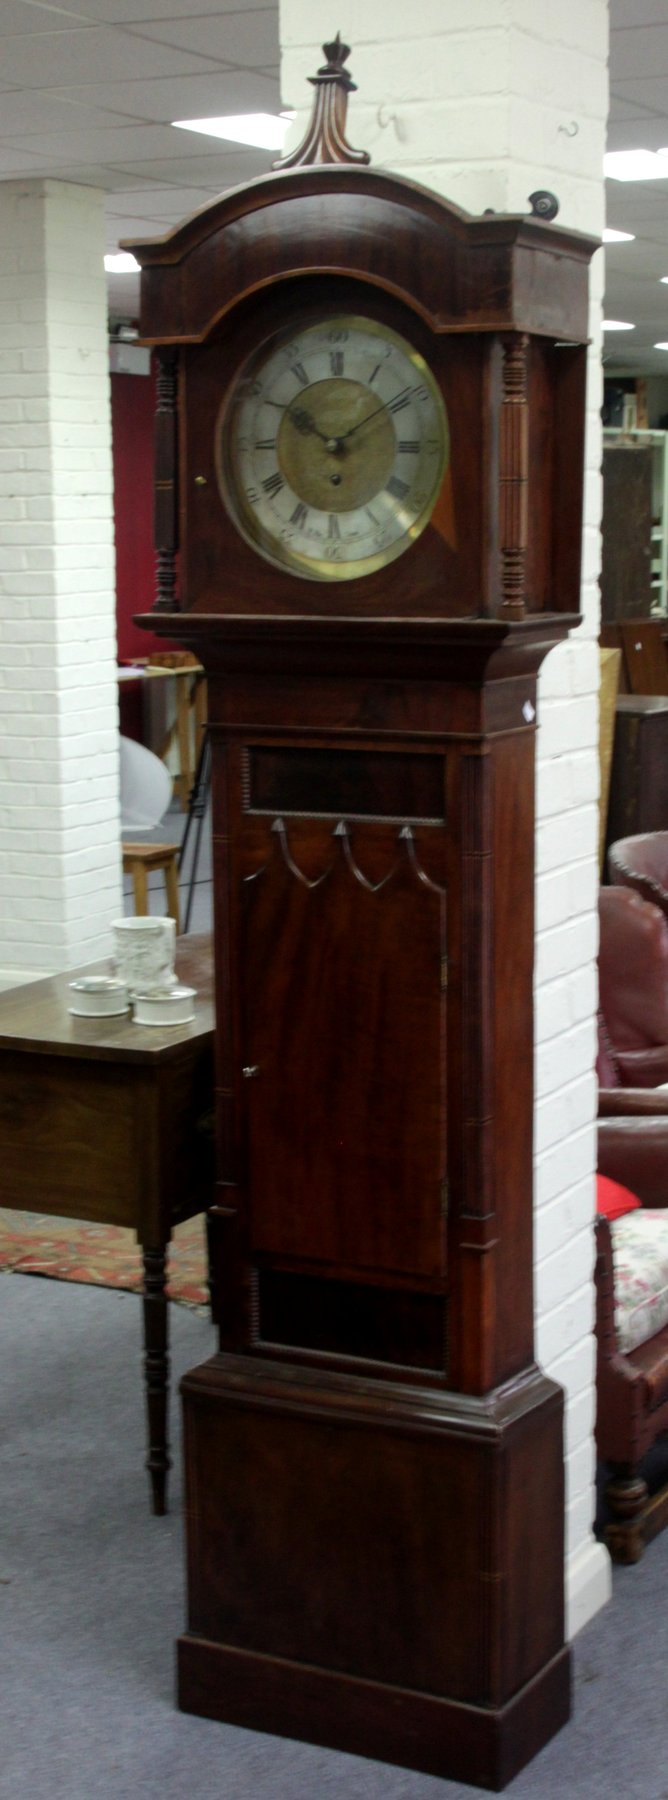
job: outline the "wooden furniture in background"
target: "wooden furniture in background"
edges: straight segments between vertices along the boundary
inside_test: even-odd
[[[621,653],[619,692],[641,695],[668,696],[668,654],[666,646],[668,627],[666,619],[646,619],[622,620],[602,625],[599,640],[602,648],[618,648]]]
[[[192,646],[208,669],[218,977],[218,1186],[210,1233],[220,1353],[184,1380],[190,1620],[179,1651],[179,1698],[183,1708],[497,1787],[508,1781],[569,1715],[569,1654],[564,1644],[562,1392],[534,1364],[532,1268],[534,733],[537,666],[578,617],[589,240],[535,219],[468,216],[410,181],[347,164],[345,47],[336,39],[315,79],[316,109],[300,164],[214,202],[167,239],[133,247],[142,267],[141,333],[155,343],[162,372],[156,463],[160,595],[149,626]],[[434,419],[434,383],[448,419],[450,452],[434,505],[429,481],[444,435],[422,431],[420,407]],[[235,440],[232,421],[249,397],[264,408],[256,434]],[[406,387],[383,382],[399,341],[415,358]],[[421,457],[423,517],[400,515]],[[266,454],[249,489],[245,515],[240,466]],[[290,565],[292,531],[310,562],[308,580]],[[359,538],[377,551],[361,575],[353,567]],[[359,354],[360,318],[379,348]],[[177,552],[182,612],[173,610]]]
[[[175,718],[161,744],[159,753],[164,760],[169,756],[172,746],[176,746],[178,757],[177,771],[174,777],[174,792],[180,803],[182,812],[187,810],[207,717],[207,698],[203,667],[195,655],[187,651],[152,651],[147,664],[147,675],[163,675],[173,679],[175,695]]]
[[[621,650],[602,648],[599,653],[600,665],[599,706],[599,772],[600,778],[599,801],[599,871],[603,871],[607,833],[607,820],[615,723],[615,715],[621,659]]]
[[[631,443],[608,443],[604,441],[601,598],[603,622],[634,617],[650,617],[652,603],[652,526],[653,454],[651,448]]]
[[[176,750],[177,765],[173,780],[174,791],[183,812],[187,810],[207,717],[206,682],[202,665],[189,651],[153,652],[150,659],[117,670],[120,687],[131,682],[168,681],[174,684],[175,715],[173,722],[162,736],[158,753],[164,761]]]
[[[212,944],[207,936],[178,942],[176,966],[179,977],[197,989],[195,1022],[172,1029],[139,1027],[130,1018],[84,1019],[69,1014],[69,983],[75,976],[107,969],[101,963],[21,986],[0,994],[0,1156],[4,1207],[133,1228],[142,1251],[144,1266],[143,1308],[148,1429],[148,1459],[153,1511],[164,1514],[169,1457],[167,1439],[168,1385],[166,1271],[167,1249],[173,1226],[210,1205],[214,1176],[211,1116],[213,1101],[213,1063]]]
[[[617,839],[647,831],[668,829],[668,698],[619,695],[615,711],[615,727],[607,823],[607,847]]]
[[[145,915],[149,912],[148,891],[148,877],[151,872],[164,871],[167,914],[176,921],[177,934],[180,930],[178,863],[180,844],[142,844],[128,841],[122,844],[122,860],[123,872],[132,875],[134,910],[137,915]]]
[[[665,617],[668,613],[668,433],[664,430],[642,428],[639,417],[637,428],[603,429],[604,464],[604,497],[603,548],[604,580],[608,577],[609,552],[618,552],[624,527],[632,539],[639,526],[636,497],[631,474],[628,488],[624,480],[624,468],[631,469],[627,456],[637,451],[650,460],[650,480],[649,561],[651,597],[649,611]],[[647,541],[646,503],[644,495],[640,510],[642,518],[643,568],[646,561]],[[611,480],[608,459],[615,451],[619,452],[619,480]],[[605,504],[605,486],[610,489],[608,496],[610,507]],[[626,610],[630,614],[636,610],[632,603]],[[622,509],[618,516],[612,516],[616,508]],[[623,594],[618,595],[623,607]]]
[[[668,697],[668,659],[665,642],[666,622],[661,619],[639,619],[632,621],[620,621],[618,626],[630,691],[633,695]]]

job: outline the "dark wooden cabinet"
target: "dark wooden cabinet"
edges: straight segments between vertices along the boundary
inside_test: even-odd
[[[217,1198],[211,1220],[212,1280],[221,1351],[184,1380],[189,1614],[179,1651],[179,1703],[190,1710],[500,1787],[568,1716],[570,1658],[564,1645],[562,1393],[534,1364],[532,1265],[532,1054],[534,747],[537,668],[578,617],[588,240],[531,219],[467,216],[415,184],[345,163],[281,171],[215,203],[162,242],[134,247],[142,266],[142,331],[163,356],[157,464],[159,602],[150,623],[195,648],[207,668],[213,787],[217,1009]],[[430,381],[378,397],[379,369],[346,362],[346,320],[378,336],[386,356],[424,358]],[[434,382],[448,417],[449,451],[438,495],[420,521],[410,458],[430,459],[434,425],[421,437],[421,405],[437,416]],[[289,419],[240,449],[259,469],[249,496],[236,491],[230,439],[256,403]],[[338,106],[345,89],[338,46],[329,46],[315,107]],[[355,572],[356,534],[368,532],[368,510],[379,530],[380,566]],[[314,487],[284,491],[291,457],[312,466]],[[320,379],[310,329],[314,319],[333,331]],[[342,479],[355,485],[359,505],[326,520]],[[297,531],[309,577],[289,563],[290,532]],[[398,461],[377,475],[389,444]]]
[[[655,696],[619,695],[616,705],[614,737],[607,825],[606,848],[620,838],[639,833],[668,829],[668,698]]]
[[[621,619],[649,617],[652,603],[653,450],[644,444],[607,444],[603,449],[603,493],[601,603],[603,622],[608,623]]]

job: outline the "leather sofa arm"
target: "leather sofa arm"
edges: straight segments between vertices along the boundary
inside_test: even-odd
[[[658,1044],[653,1046],[635,1050],[621,1050],[616,1047],[614,1053],[621,1080],[624,1085],[651,1088],[668,1081],[668,1044]]]
[[[599,1118],[628,1116],[632,1118],[664,1116],[668,1116],[668,1092],[644,1088],[617,1088],[599,1088]]]

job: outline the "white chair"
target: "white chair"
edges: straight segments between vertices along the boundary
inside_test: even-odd
[[[126,833],[153,831],[163,818],[172,798],[172,779],[165,765],[159,757],[139,742],[120,736],[120,795],[123,871],[132,877],[135,914],[142,915],[148,914],[148,874],[154,870],[162,870],[164,874],[168,915],[175,919],[178,933],[180,926],[178,875],[179,844],[130,841]]]

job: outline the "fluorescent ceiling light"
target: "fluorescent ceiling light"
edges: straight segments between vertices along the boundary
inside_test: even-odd
[[[294,118],[294,113],[283,113],[279,116],[262,113],[172,121],[174,127],[205,135],[264,149],[282,149],[289,126]]]
[[[634,323],[621,321],[604,319],[602,323],[602,331],[625,331],[635,329]]]
[[[112,254],[105,255],[104,260],[105,270],[110,273],[130,273],[140,270],[140,265],[132,254],[128,252],[120,252]]]
[[[635,235],[624,231],[606,227],[602,235],[604,243],[615,243],[631,241],[635,241]]]
[[[644,149],[636,149],[628,151],[611,152],[604,155],[604,173],[606,177],[621,181],[643,181],[655,179],[668,179],[668,150],[651,151]]]
[[[655,349],[664,351],[668,351],[668,342],[659,342],[654,345]]]

